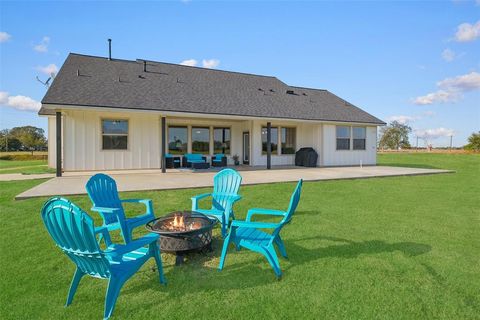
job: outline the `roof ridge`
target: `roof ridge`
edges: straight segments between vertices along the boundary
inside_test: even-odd
[[[177,66],[181,67],[198,69],[202,70],[217,71],[215,72],[233,73],[238,74],[255,76],[262,77],[274,78],[278,80],[276,76],[263,75],[259,74],[249,73],[246,72],[232,71],[220,69],[207,68],[195,66],[184,65],[176,63],[158,61],[142,59],[138,59],[135,61],[143,61],[156,63],[160,64],[164,64]]]
[[[206,70],[219,72],[239,74],[246,75],[271,78],[279,80],[276,76],[265,75],[250,73],[236,71],[232,71],[220,69],[215,69],[193,66],[189,66],[176,63],[158,61],[145,59],[140,59],[132,60],[124,59],[112,58],[112,61],[119,61],[132,63],[136,64],[144,61],[153,63],[171,65],[180,67],[193,68],[201,70]],[[101,59],[107,60],[109,58],[98,56],[71,52],[68,54],[72,55],[88,57]]]
[[[290,86],[289,84],[289,87],[301,89],[314,90],[319,91],[323,91],[330,92],[326,89],[313,88],[309,87],[295,86]]]

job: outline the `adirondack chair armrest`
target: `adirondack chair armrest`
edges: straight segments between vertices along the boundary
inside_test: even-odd
[[[204,198],[206,198],[212,196],[212,193],[205,193],[207,194],[202,194],[194,196],[191,199],[193,200],[191,201],[196,200],[200,200]]]
[[[229,196],[229,200],[233,203],[235,203],[237,201],[242,199],[242,196],[240,195],[231,195],[233,196]]]
[[[146,213],[149,214],[153,214],[153,207],[152,200],[150,199],[125,199],[120,201],[123,203],[141,203],[145,205],[147,210]]]
[[[93,211],[94,211],[102,213],[111,213],[113,214],[118,212],[122,210],[118,208],[114,208],[100,207],[95,206],[90,209]]]
[[[136,240],[134,240],[125,245],[118,244],[114,244],[109,247],[103,252],[113,258],[120,257],[125,254],[146,246],[158,240],[159,235],[154,233],[150,233]]]
[[[247,228],[266,229],[274,229],[280,226],[282,224],[276,223],[254,222],[246,221],[233,220],[231,225],[233,229],[234,228],[238,227]]]
[[[212,195],[211,193],[205,193],[207,194],[202,194],[191,197],[192,205],[192,211],[195,211],[197,208],[198,210],[199,200],[209,197],[213,196]]]
[[[263,215],[264,215],[285,216],[286,212],[284,211],[271,209],[253,208],[248,210],[246,220],[247,222],[251,221],[252,216],[256,214]]]
[[[107,247],[111,245],[112,244],[109,232],[107,227],[96,227],[94,233],[95,231],[95,235],[100,234],[101,234],[104,240]]]

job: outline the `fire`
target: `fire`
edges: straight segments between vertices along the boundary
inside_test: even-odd
[[[175,215],[174,217],[173,224],[173,228],[178,229],[185,229],[185,220],[183,215]]]
[[[164,225],[165,230],[176,231],[189,231],[201,228],[202,227],[202,223],[197,221],[192,221],[192,219],[182,213],[176,213],[170,221]]]

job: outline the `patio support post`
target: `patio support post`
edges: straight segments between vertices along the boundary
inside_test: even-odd
[[[271,122],[267,122],[267,169],[271,169]]]
[[[61,178],[62,174],[62,162],[61,151],[62,153],[61,145],[62,141],[61,140],[62,134],[61,129],[62,131],[62,125],[61,120],[62,122],[61,112],[57,111],[56,114],[56,176]]]
[[[166,162],[165,158],[166,152],[166,118],[167,117],[163,116],[161,118],[161,144],[162,148],[161,155],[161,163],[162,173],[165,173],[166,171]]]

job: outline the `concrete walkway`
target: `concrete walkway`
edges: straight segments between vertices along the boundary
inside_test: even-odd
[[[55,177],[55,174],[46,173],[36,174],[28,174],[16,173],[12,173],[10,174],[0,174],[0,181],[16,181],[25,180],[40,179],[51,178]]]
[[[433,174],[454,172],[447,170],[378,166],[362,167],[303,168],[286,169],[241,171],[244,185],[296,181],[301,178],[307,181],[366,178]],[[213,177],[216,172],[171,171],[164,174],[156,170],[125,173],[111,173],[112,177],[117,181],[119,191],[135,191],[211,187],[213,182]],[[76,173],[69,176],[54,178],[16,196],[17,200],[44,196],[85,194],[85,185],[90,175]]]

